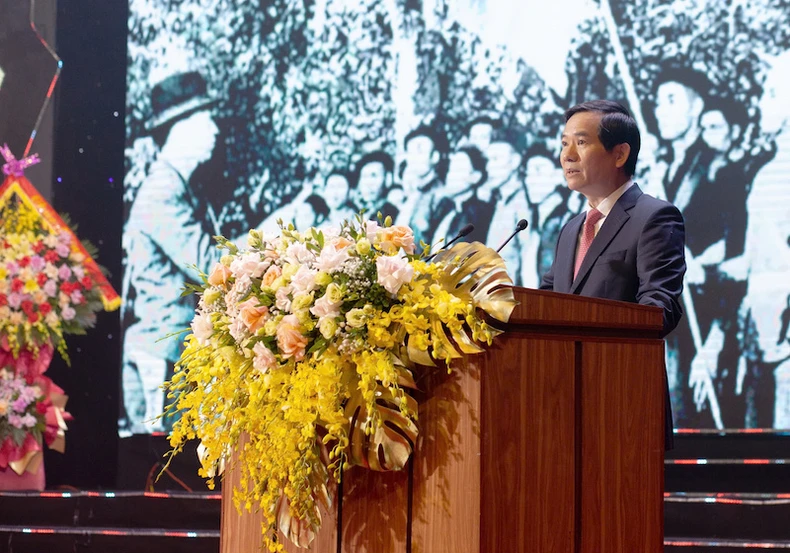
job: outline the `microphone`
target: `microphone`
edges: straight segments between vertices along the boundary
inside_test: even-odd
[[[446,248],[461,238],[466,236],[472,232],[475,228],[473,224],[467,224],[462,228],[454,238],[449,241],[440,249],[428,257],[426,258],[426,262],[432,260],[441,250]]]
[[[444,248],[446,248],[458,240],[470,234],[475,228],[473,224],[467,224],[461,229],[455,237],[444,245]]]
[[[512,240],[515,235],[522,231],[526,229],[528,225],[527,219],[521,219],[517,224],[516,228],[513,232],[499,247],[496,251],[498,253]]]

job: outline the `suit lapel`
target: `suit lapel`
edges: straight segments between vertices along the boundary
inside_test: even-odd
[[[571,293],[577,293],[579,287],[594,264],[630,217],[628,212],[635,204],[642,191],[635,183],[616,202],[590,246],[577,274],[571,285]],[[575,236],[579,237],[577,232]]]

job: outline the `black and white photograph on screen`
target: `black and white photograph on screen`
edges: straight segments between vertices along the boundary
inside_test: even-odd
[[[707,429],[790,428],[790,286],[782,276],[790,273],[789,187],[790,139],[787,73],[790,69],[790,28],[776,23],[787,20],[789,7],[777,0],[719,2],[715,0],[576,0],[553,4],[496,0],[330,0],[241,3],[226,0],[130,0],[128,48],[123,309],[124,342],[122,435],[167,430],[171,421],[156,419],[167,400],[159,385],[171,375],[181,347],[179,338],[162,339],[189,328],[195,306],[192,297],[180,297],[181,289],[220,257],[211,237],[220,234],[242,246],[249,228],[277,234],[280,219],[299,228],[337,224],[363,210],[370,218],[379,213],[414,229],[416,237],[431,245],[451,238],[470,222],[476,227],[466,239],[497,248],[524,218],[529,226],[501,251],[515,284],[535,288],[551,264],[559,230],[586,206],[581,196],[567,189],[559,162],[559,138],[566,108],[588,99],[609,98],[629,107],[639,125],[643,140],[635,180],[646,193],[672,201],[685,216],[687,269],[682,325],[667,338],[667,372],[676,428]]]

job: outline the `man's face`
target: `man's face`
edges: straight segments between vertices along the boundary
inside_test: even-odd
[[[305,204],[295,211],[294,218],[294,224],[298,231],[303,232],[317,223],[317,217],[312,205],[306,202]]]
[[[713,149],[719,152],[727,152],[732,144],[732,139],[730,127],[722,112],[718,110],[715,110],[704,113],[701,118],[700,123],[703,140]]]
[[[561,169],[557,167],[554,161],[543,156],[533,156],[527,161],[526,168],[526,184],[530,201],[535,204],[539,204],[551,194],[562,181],[562,173]]]
[[[348,182],[344,176],[337,174],[332,174],[326,181],[322,195],[328,207],[333,211],[339,209],[346,201],[348,196],[349,188]]]
[[[675,140],[685,135],[694,126],[696,118],[699,114],[695,112],[693,104],[694,92],[678,82],[669,81],[661,84],[657,90],[655,112],[660,136],[667,140]]]
[[[476,123],[469,130],[469,142],[476,147],[482,152],[485,152],[491,143],[493,129],[491,125],[487,123]]]
[[[219,130],[213,118],[208,110],[203,110],[194,113],[188,117],[177,122],[173,126],[168,136],[167,141],[169,147],[173,147],[174,151],[179,152],[185,158],[193,158],[198,164],[210,159],[216,143],[216,138]]]
[[[619,170],[617,159],[618,146],[608,153],[598,137],[598,128],[603,115],[596,112],[580,112],[572,116],[565,126],[562,136],[562,149],[560,157],[561,163],[568,186],[571,190],[578,191],[588,198],[602,198],[608,195],[607,191],[617,179]]]
[[[363,201],[369,204],[375,202],[382,196],[385,182],[385,170],[383,162],[373,161],[364,165],[360,171],[358,186],[358,191]]]
[[[432,170],[434,162],[434,143],[430,137],[423,135],[412,137],[406,146],[406,174],[418,177],[421,177],[427,174]]]
[[[469,156],[464,151],[452,153],[450,157],[448,170],[446,178],[445,189],[448,196],[455,196],[470,191],[480,178],[479,172],[475,171],[471,163]]]
[[[511,176],[517,171],[520,161],[519,156],[508,142],[492,142],[485,153],[488,160],[487,166],[488,178],[489,183],[495,186],[499,186],[509,180]]]

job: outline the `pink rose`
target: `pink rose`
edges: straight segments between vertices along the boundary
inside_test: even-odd
[[[337,302],[332,302],[329,298],[327,293],[315,302],[314,306],[310,308],[310,312],[317,317],[321,319],[327,317],[331,317],[333,318],[338,316],[340,312],[340,307],[343,303],[342,300]]]
[[[278,346],[285,359],[293,358],[296,362],[303,359],[305,354],[305,349],[308,343],[308,338],[301,333],[298,320],[295,315],[288,315],[283,318],[280,323],[277,330],[276,335]]]
[[[329,273],[339,270],[342,264],[350,258],[347,247],[336,249],[333,244],[329,246],[324,247],[319,256],[316,265],[319,270]]]
[[[302,265],[291,280],[291,284],[292,288],[295,293],[308,293],[315,289],[316,286],[315,281],[316,271],[309,269],[306,265]]]
[[[56,282],[53,280],[48,280],[43,287],[43,291],[50,297],[55,297],[58,291]]]
[[[276,358],[273,352],[267,347],[263,343],[259,342],[253,348],[254,357],[253,360],[253,368],[260,373],[264,373],[276,364]]]
[[[72,273],[71,269],[65,264],[62,264],[58,270],[58,276],[61,280],[65,281],[71,277]]]
[[[58,255],[63,258],[67,258],[69,256],[70,250],[67,244],[58,244],[55,248],[55,250]]]
[[[230,266],[232,273],[237,277],[243,275],[247,275],[253,278],[260,278],[269,264],[268,262],[261,262],[259,255],[256,253],[247,253],[233,260]]]
[[[291,306],[291,300],[289,296],[291,292],[291,286],[284,286],[275,291],[275,307],[281,311],[289,311]]]
[[[381,228],[376,221],[370,220],[365,222],[366,230],[366,236],[369,241],[374,242],[376,238],[377,233]]]
[[[228,281],[232,274],[231,270],[227,267],[220,263],[216,263],[213,268],[208,278],[208,281],[211,285],[226,288]]]
[[[76,312],[71,306],[67,305],[61,310],[61,315],[64,320],[69,321],[73,320],[76,315]]]
[[[305,246],[307,245],[297,242],[290,245],[286,250],[286,259],[292,263],[303,264],[311,262],[315,259],[315,255]]]
[[[377,274],[377,281],[382,286],[390,293],[395,295],[403,284],[411,281],[415,272],[407,259],[390,256],[381,256],[376,260]]]

